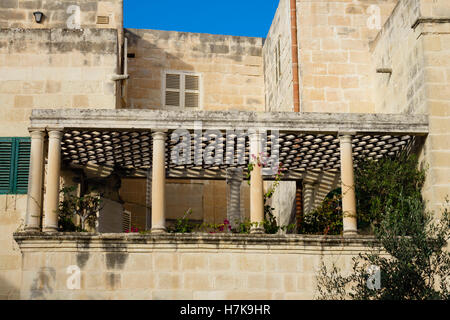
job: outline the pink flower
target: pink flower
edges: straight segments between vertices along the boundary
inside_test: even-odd
[[[231,223],[226,219],[225,218],[224,223],[225,225],[229,225]]]

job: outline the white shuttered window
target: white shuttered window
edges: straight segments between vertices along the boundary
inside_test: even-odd
[[[201,94],[200,83],[201,79],[200,75],[186,72],[172,71],[166,71],[164,74],[164,86],[163,99],[164,97],[163,105],[169,107],[175,107],[198,108],[201,106]]]

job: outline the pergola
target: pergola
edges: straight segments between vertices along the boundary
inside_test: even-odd
[[[357,233],[353,170],[361,158],[379,159],[385,156],[395,157],[405,150],[410,151],[419,146],[422,137],[428,133],[428,117],[424,115],[386,114],[350,114],[277,112],[265,113],[233,111],[228,112],[145,110],[127,109],[115,110],[69,109],[33,110],[29,131],[31,135],[31,155],[26,230],[39,232],[42,203],[44,151],[44,141],[48,138],[48,166],[43,227],[44,232],[56,232],[58,225],[57,216],[61,162],[81,166],[91,164],[128,169],[136,176],[145,176],[148,170],[152,170],[152,233],[165,232],[165,201],[164,186],[166,178],[213,179],[225,179],[229,168],[247,168],[249,163],[261,161],[260,156],[272,163],[272,171],[255,164],[250,177],[250,212],[251,222],[261,223],[264,218],[263,189],[263,176],[272,180],[279,164],[284,169],[283,180],[301,180],[308,172],[341,171],[341,177],[345,236]],[[254,227],[252,233],[263,233],[262,228]]]

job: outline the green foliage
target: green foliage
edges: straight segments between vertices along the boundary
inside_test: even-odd
[[[195,224],[190,221],[189,217],[192,213],[192,209],[188,209],[184,214],[182,218],[177,219],[173,227],[169,227],[167,231],[171,233],[190,233],[194,230],[195,226]]]
[[[309,234],[338,235],[342,233],[343,225],[342,206],[341,199],[340,188],[327,195],[322,204],[312,212],[304,216],[304,218],[298,229],[300,234]]]
[[[378,226],[383,217],[385,210],[385,206],[389,203],[394,206],[400,203],[400,198],[408,198],[421,199],[421,192],[425,179],[425,169],[418,169],[417,166],[418,161],[416,156],[411,156],[401,155],[399,159],[383,158],[377,161],[369,160],[359,161],[358,167],[355,171],[355,190],[357,203],[358,225],[359,229],[373,229]]]
[[[417,164],[415,157],[404,157],[400,160],[385,159],[378,162],[366,162],[358,171],[357,176],[360,182],[357,188],[358,206],[366,220],[366,226],[370,225],[374,231],[376,242],[370,251],[353,259],[353,269],[351,275],[343,276],[335,266],[328,268],[323,264],[318,275],[318,290],[321,299],[368,299],[373,300],[450,299],[450,254],[445,248],[450,238],[450,215],[448,211],[448,201],[439,220],[435,220],[432,213],[426,211],[420,190],[425,179],[425,170],[416,168]],[[368,266],[376,266],[380,268],[381,288],[369,288],[367,282],[369,277]]]
[[[64,199],[59,203],[58,220],[59,230],[63,232],[71,232],[75,231],[80,232],[86,232],[86,228],[87,224],[93,226],[97,218],[97,214],[101,208],[101,195],[93,193],[87,194],[79,197],[75,194],[76,188],[74,187],[66,187],[61,190]],[[76,226],[73,221],[76,216],[79,216],[80,220],[80,225]]]
[[[241,221],[243,222],[237,221],[237,226],[234,230],[233,228],[232,231],[234,233],[246,234],[249,234],[252,226],[256,224],[249,221],[251,220],[245,219],[247,220]],[[256,225],[257,227],[257,224]]]
[[[435,221],[432,214],[424,209],[423,203],[417,199],[409,198],[399,198],[400,204],[395,206],[388,204],[384,218],[376,229],[376,237],[381,248],[374,247],[369,253],[361,254],[353,260],[353,269],[351,274],[344,277],[334,265],[329,269],[323,264],[318,275],[318,289],[321,299],[389,300],[409,300],[450,299],[450,254],[446,249],[447,243],[450,239],[450,216],[448,209],[444,207],[440,221]],[[378,266],[380,270],[380,282],[381,286],[378,290],[367,285],[370,274],[366,268],[371,265]],[[406,211],[410,212],[408,217],[403,216]],[[388,255],[381,253],[382,248]],[[399,210],[402,206],[404,210]]]
[[[80,232],[84,231],[79,227],[74,224],[73,220],[73,215],[67,214],[68,213],[63,213],[58,215],[58,230],[61,232]]]
[[[265,197],[264,214],[263,226],[266,234],[276,234],[280,229],[280,225],[279,227],[275,216],[272,211],[274,210],[274,208],[267,204],[267,198]]]
[[[358,229],[360,233],[373,233],[383,217],[385,211],[384,207],[388,202],[395,206],[400,203],[400,197],[404,197],[417,199],[421,199],[421,191],[425,178],[425,169],[417,169],[417,157],[401,155],[398,159],[386,158],[379,159],[378,161],[370,160],[362,160],[358,162],[358,166],[355,172],[355,192],[357,204],[357,209]],[[342,234],[343,224],[341,187],[329,193],[320,206],[308,214],[304,216],[304,220],[299,227],[299,233],[310,234],[322,234],[337,235]]]

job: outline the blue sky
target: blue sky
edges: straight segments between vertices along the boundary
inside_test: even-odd
[[[279,0],[124,0],[124,24],[126,28],[155,29],[162,30],[218,34],[242,36],[257,37],[266,37],[275,13]]]

